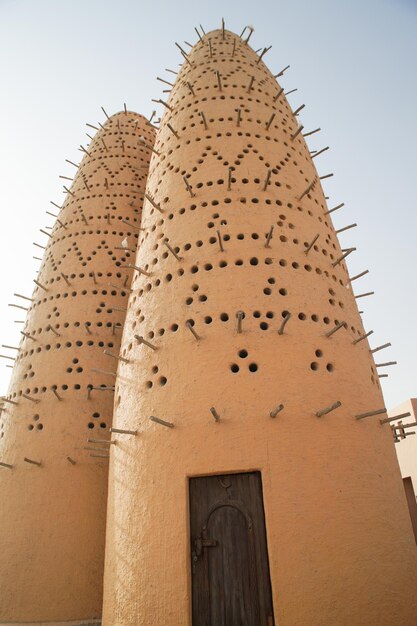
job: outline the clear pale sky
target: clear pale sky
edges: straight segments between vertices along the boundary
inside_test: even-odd
[[[361,300],[365,329],[374,331],[371,347],[391,341],[392,347],[378,353],[378,361],[398,360],[398,365],[386,369],[390,376],[382,381],[388,408],[417,395],[416,368],[417,342],[416,318],[417,306],[417,201],[416,174],[417,114],[417,0],[266,0],[191,1],[71,0],[0,0],[0,208],[2,219],[0,230],[0,344],[18,345],[21,326],[13,321],[24,318],[24,312],[8,307],[15,291],[30,296],[39,263],[31,257],[41,255],[31,242],[47,243],[39,229],[54,222],[44,212],[51,209],[50,201],[63,203],[61,175],[73,176],[73,169],[64,160],[80,161],[79,145],[88,142],[85,123],[103,121],[102,104],[109,114],[122,109],[125,101],[128,108],[149,116],[155,107],[151,100],[162,96],[162,84],[155,80],[157,75],[170,79],[164,68],[176,69],[182,59],[173,42],[196,41],[194,26],[201,23],[206,31],[219,27],[224,16],[227,28],[239,33],[247,23],[256,27],[250,43],[256,48],[273,45],[264,60],[275,74],[287,64],[292,66],[281,81],[286,90],[299,88],[289,99],[294,108],[306,103],[300,118],[306,129],[323,128],[310,141],[310,149],[332,148],[315,161],[321,175],[334,171],[335,176],[324,183],[331,207],[343,201],[347,205],[333,216],[337,229],[356,221],[359,227],[340,235],[342,247],[357,246],[348,263],[351,275],[369,269],[368,276],[356,281],[355,292],[375,291],[375,295]],[[11,371],[0,358],[0,393],[6,393]],[[0,353],[14,355],[14,351],[2,348]]]

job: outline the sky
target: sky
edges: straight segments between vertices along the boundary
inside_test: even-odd
[[[47,244],[39,229],[54,222],[44,212],[51,209],[50,201],[63,203],[62,175],[70,176],[74,173],[65,160],[80,161],[79,145],[88,143],[86,124],[104,120],[101,105],[111,115],[126,106],[149,117],[155,106],[151,98],[161,98],[163,85],[155,77],[172,78],[163,68],[176,69],[183,59],[173,43],[198,40],[194,28],[201,23],[206,31],[219,27],[224,16],[227,28],[238,33],[248,24],[256,27],[250,43],[256,49],[273,44],[264,59],[274,74],[291,64],[280,83],[288,90],[298,88],[289,98],[293,108],[306,104],[299,121],[307,128],[322,127],[311,150],[331,146],[318,163],[320,176],[333,171],[334,175],[324,186],[331,206],[344,202],[345,207],[333,215],[336,229],[357,221],[358,227],[339,236],[343,247],[356,246],[348,264],[351,275],[369,268],[369,274],[355,283],[356,292],[375,291],[375,295],[361,300],[365,328],[372,331],[371,348],[390,341],[393,346],[379,353],[377,361],[398,361],[398,365],[385,369],[390,376],[381,380],[388,409],[417,394],[416,367],[417,343],[417,265],[416,154],[417,132],[417,0],[251,0],[206,1],[162,0],[155,2],[127,0],[0,0],[0,214],[0,344],[18,346],[21,314],[7,305],[16,301],[13,292],[30,296],[40,262],[32,258],[40,255],[32,242]],[[6,394],[11,371],[5,359],[0,359],[0,394]],[[1,347],[0,353],[13,355],[14,351]]]

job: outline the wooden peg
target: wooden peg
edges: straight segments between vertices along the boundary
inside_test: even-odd
[[[23,306],[12,303],[9,303],[8,306],[11,307],[20,309],[25,311],[29,311],[30,309],[27,307],[23,307]]]
[[[155,351],[158,349],[155,345],[146,340],[145,340],[143,336],[135,335],[134,334],[134,338],[139,342],[137,343],[142,344],[146,346]]]
[[[172,87],[174,87],[174,84],[164,79],[157,76],[157,80]]]
[[[83,221],[84,221],[87,226],[89,223],[84,213],[82,211],[81,213],[81,217]]]
[[[116,355],[113,353],[107,350],[103,350],[104,354],[111,357],[115,359],[126,363],[130,363],[131,362],[127,359],[123,357]]]
[[[387,411],[386,407],[381,409],[375,410],[355,415],[355,417],[357,420],[366,418],[367,417],[374,416],[388,412]]]
[[[382,424],[389,423],[389,422],[398,420],[407,417],[411,416],[411,412],[406,412],[401,414],[394,416],[382,419],[379,420],[381,425]],[[402,429],[403,428],[416,425],[414,423],[406,425],[402,425]]]
[[[376,294],[375,293],[374,291],[370,292],[366,292],[361,294],[355,295],[355,299],[360,299],[358,298],[366,297],[372,295]]]
[[[169,241],[163,241],[164,244],[175,258],[179,261],[183,260],[171,246],[168,242]]]
[[[104,114],[108,120],[110,119],[104,108],[101,106],[101,108]]]
[[[325,337],[330,337],[336,332],[342,328],[347,328],[347,323],[343,321],[334,326],[330,331],[326,333]]]
[[[19,351],[20,348],[18,347],[8,345],[4,344],[2,344],[2,347],[9,349],[13,349],[14,350]]]
[[[243,38],[243,35],[248,27],[249,26],[245,26],[240,35],[238,36],[241,38]]]
[[[356,251],[356,248],[351,248],[348,250],[334,262],[332,263],[332,267],[336,267],[339,264],[350,254],[355,251]]]
[[[213,56],[212,49],[211,39],[209,37],[208,41],[209,51],[210,58],[214,57]]]
[[[228,172],[228,185],[227,190],[230,191],[231,191],[232,176],[233,168],[231,167],[229,167]]]
[[[67,159],[65,159],[66,162],[72,165],[78,169],[79,167],[79,163],[78,165],[71,161]],[[60,209],[61,209],[61,207],[57,207]],[[57,206],[59,205],[54,205]],[[54,204],[53,202],[52,204]]]
[[[330,173],[319,177],[319,180],[323,180],[334,176],[334,174],[332,173]]]
[[[77,462],[70,457],[68,456],[67,455],[66,459],[71,465],[75,465],[76,463]]]
[[[48,290],[45,286],[35,279],[33,279],[33,282],[39,287],[46,291],[48,291]]]
[[[109,430],[111,433],[124,434],[136,436],[138,431],[136,430],[130,430],[111,427]]]
[[[73,178],[62,175],[59,175],[59,178],[71,181],[73,181]]]
[[[361,336],[357,339],[352,342],[353,345],[355,345],[371,335],[374,331],[372,330],[370,331],[364,335]]]
[[[92,368],[91,371],[96,373],[100,373],[108,375],[115,377],[118,375],[114,372],[110,372],[105,370],[94,368]]]
[[[273,226],[272,224],[266,238],[265,248],[270,248],[270,242],[272,238],[274,228],[274,224]]]
[[[184,177],[183,175],[183,179],[187,189],[190,194],[191,197],[195,197],[195,194],[194,194],[190,185],[185,175]]]
[[[146,230],[143,228],[139,227],[136,225],[124,219],[121,219],[120,221],[128,225],[132,228],[136,230]]]
[[[96,276],[95,271],[93,271],[89,273],[89,278],[90,276],[93,280],[94,284],[97,284]]]
[[[308,245],[306,249],[305,248],[304,252],[307,256],[309,252],[314,245],[315,243],[318,239],[320,235],[321,234],[317,234],[313,239]]]
[[[246,27],[248,28],[250,32],[245,41],[245,43],[248,43],[250,38],[254,31],[254,28],[251,26]]]
[[[353,223],[340,229],[336,230],[336,234],[339,234],[343,232],[352,228],[357,227],[357,223]]]
[[[46,247],[39,244],[35,242],[33,242],[33,246],[34,245],[42,249],[46,250]]]
[[[187,85],[189,89],[191,94],[195,97],[195,93],[193,88],[190,82],[187,82]]]
[[[50,201],[51,204],[60,210],[62,210],[62,207],[55,203],[56,202]],[[78,167],[77,165],[76,167]]]
[[[271,178],[272,170],[268,170],[266,178],[264,182],[263,189],[263,191],[266,191]]]
[[[132,264],[129,264],[125,266],[121,266],[119,267],[126,268],[130,268],[134,269],[140,273],[148,277],[152,276],[150,275],[152,274],[148,272],[141,268],[137,266]]]
[[[299,90],[297,89],[299,88],[295,88],[287,92],[286,91],[284,95],[287,96]]]
[[[84,326],[87,332],[87,334],[91,334],[90,335],[92,334],[90,328],[89,329],[89,325],[86,321],[86,323],[84,323]]]
[[[59,332],[50,325],[48,325],[47,330],[49,330],[53,332],[56,336],[60,337],[62,335]]]
[[[222,40],[225,40],[225,22],[223,17],[222,20]]]
[[[112,311],[114,311],[127,312],[127,308],[126,307],[122,307],[114,306],[112,307]]]
[[[174,428],[174,424],[172,423],[151,415],[149,418],[149,420],[150,420],[161,425],[165,426],[169,428]]]
[[[219,421],[220,421],[220,416],[216,410],[215,407],[211,407],[210,410],[211,413],[216,422]]]
[[[188,57],[188,55],[183,49],[176,41],[175,44],[183,54],[184,55],[186,56],[184,57]]]
[[[216,72],[217,80],[219,91],[222,91],[222,85],[220,72],[217,69]]]
[[[278,332],[279,335],[283,335],[284,333],[284,329],[291,317],[291,313],[288,312],[286,316],[283,319],[279,328],[277,332]]]
[[[202,119],[204,126],[205,130],[208,130],[208,127],[206,119],[204,112],[200,111],[199,113]]]
[[[81,144],[79,149],[90,157],[91,157],[91,155]],[[65,188],[68,193],[71,193],[69,190],[68,191],[64,185],[64,190]],[[70,194],[72,195],[74,194]]]
[[[276,408],[271,411],[269,415],[270,415],[271,418],[275,418],[278,414],[278,413],[284,409],[284,405],[283,404],[279,404]]]
[[[342,403],[339,401],[337,401],[331,405],[330,406],[318,411],[315,413],[316,417],[321,417],[340,407]]]
[[[26,457],[24,457],[24,462],[35,465],[41,467],[41,462],[37,461],[34,460]]]
[[[390,362],[378,363],[380,364],[375,364],[375,367],[384,367],[388,366],[397,365],[397,361],[388,361]]]
[[[250,92],[253,86],[254,80],[255,82],[255,78],[253,75],[250,80],[249,87],[248,85],[247,93],[251,93]]]
[[[3,402],[9,403],[13,405],[18,405],[19,403],[10,399],[9,399],[5,397],[0,397],[0,400]]]
[[[259,64],[265,54],[270,50],[272,46],[270,46],[265,48],[264,48],[261,54],[259,55],[256,63]]]
[[[179,135],[178,134],[176,130],[175,132],[175,130],[170,123],[167,123],[167,126],[169,129],[174,135],[177,139],[179,139]]]
[[[186,326],[190,331],[193,335],[197,341],[200,340],[200,337],[195,330],[192,324],[188,321],[186,322]]]
[[[22,331],[20,331],[21,334],[28,339],[30,339],[34,341],[37,341],[37,338],[33,336],[26,332]]]
[[[89,456],[93,458],[97,458],[108,459],[110,458],[109,454],[90,454]]]
[[[146,148],[150,150],[158,156],[160,156],[160,153],[152,146],[146,143],[146,141],[144,137],[142,135],[139,139],[140,143]]]
[[[117,445],[117,442],[112,440],[108,440],[106,439],[104,440],[91,438],[87,438],[87,442],[90,443],[98,444],[113,445]]]
[[[276,115],[276,113],[273,113],[269,119],[266,124],[266,128],[268,131]]]
[[[318,156],[320,155],[329,149],[328,145],[327,147],[324,148],[317,152],[313,155],[312,154],[312,159],[313,159]]]
[[[13,469],[13,465],[0,461],[0,466],[10,469]]]
[[[293,114],[295,116],[296,116],[300,113],[303,108],[305,108],[305,104],[303,104],[295,110]]]
[[[201,42],[203,41],[203,40],[197,28],[195,26],[194,29],[196,32]]]
[[[239,311],[236,313],[237,323],[237,333],[240,334],[242,333],[242,321],[244,317],[244,313],[243,311]]]
[[[13,357],[6,355],[0,354],[0,358],[3,358],[9,360],[14,361],[17,360]]]
[[[234,38],[232,48],[232,52],[231,56],[234,57],[235,52],[236,48],[236,41]]]
[[[99,127],[93,125],[89,123],[86,123],[86,127],[87,126],[96,130],[97,131],[101,130],[99,128]]]
[[[290,67],[290,65],[288,65],[282,69],[278,74],[274,75],[274,78],[277,78],[282,76]]]
[[[357,279],[369,273],[369,270],[366,270],[355,276],[353,277],[348,279],[348,280],[347,284],[352,282]]]
[[[56,397],[59,401],[62,401],[62,397],[59,395],[55,386],[51,387],[51,389],[52,392]]]
[[[42,261],[42,259],[38,257],[33,256],[32,258],[36,260]]]
[[[316,179],[314,179],[303,192],[299,197],[298,199],[301,201],[313,188],[316,183]]]
[[[284,92],[284,88],[281,88],[278,93],[273,99],[274,102],[276,102],[283,93]]]
[[[388,347],[391,347],[392,344],[390,343],[386,343],[384,344],[379,346],[375,348],[370,350],[371,355],[372,354]]]
[[[346,204],[344,203],[342,203],[325,212],[325,215],[331,214],[333,212],[341,208]]]
[[[29,400],[34,403],[40,403],[40,400],[32,397],[27,394],[22,393],[22,397],[23,397]]]
[[[221,252],[224,252],[224,249],[221,234],[219,230],[216,230],[220,249]]]

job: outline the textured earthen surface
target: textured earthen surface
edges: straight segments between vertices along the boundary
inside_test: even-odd
[[[364,332],[344,261],[335,264],[343,254],[333,227],[318,174],[302,133],[293,138],[299,123],[286,100],[273,76],[247,44],[230,32],[213,31],[194,47],[179,73],[157,136],[148,179],[147,192],[162,212],[145,200],[140,244],[136,264],[148,273],[135,273],[120,354],[129,362],[120,363],[115,398],[115,426],[138,431],[137,436],[119,435],[111,451],[103,624],[174,626],[190,624],[190,547],[188,511],[188,477],[254,470],[261,470],[276,625],[285,626],[348,626],[364,624],[414,626],[417,614],[415,598],[404,590],[404,581],[410,589],[417,578],[417,553],[389,426],[381,428],[378,416],[355,420],[355,415],[384,407],[375,365],[366,339],[353,344]],[[315,413],[338,402],[342,405],[320,418]],[[150,420],[150,415],[174,424],[172,429]],[[282,335],[277,332],[289,311],[291,315]],[[275,418],[269,416],[279,404],[285,405]],[[215,422],[209,408],[214,407],[221,419]],[[347,326],[326,336],[341,321]],[[134,338],[142,335],[156,350]],[[241,333],[236,316],[243,311]],[[274,237],[265,246],[272,225]]]
[[[151,145],[155,132],[146,119],[136,113],[122,112],[110,118],[89,145],[52,231],[37,278],[41,286],[35,286],[31,302],[21,299],[20,304],[29,308],[17,357],[7,398],[1,416],[0,459],[14,468],[0,467],[0,590],[0,622],[38,622],[59,623],[65,620],[91,621],[101,616],[109,444],[88,443],[88,438],[107,441],[112,420],[116,359],[104,354],[104,350],[118,354],[128,295],[132,269],[125,267],[134,261],[150,150],[143,145],[142,134]],[[130,252],[123,249],[122,242],[126,237]],[[26,462],[25,457],[42,465]]]

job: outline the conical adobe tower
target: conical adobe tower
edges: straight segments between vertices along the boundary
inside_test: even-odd
[[[125,111],[109,118],[87,148],[50,235],[31,300],[20,301],[28,311],[8,393],[1,416],[0,460],[2,464],[0,476],[0,555],[1,623],[66,623],[70,620],[92,620],[101,616],[108,467],[109,429],[112,423],[114,387],[120,341],[124,320],[138,234],[150,151],[144,144],[153,144],[154,130],[147,120],[138,114]],[[127,238],[127,250],[121,244]]]
[[[168,100],[151,161],[139,248],[123,338],[116,390],[115,425],[122,431],[111,451],[103,626],[210,624],[214,625],[347,626],[366,624],[413,626],[417,613],[415,599],[407,592],[417,580],[417,556],[390,428],[380,424],[384,406],[377,370],[367,342],[344,259],[348,250],[342,250],[335,232],[318,173],[297,118],[269,69],[242,38],[222,29],[205,35],[187,55]]]

